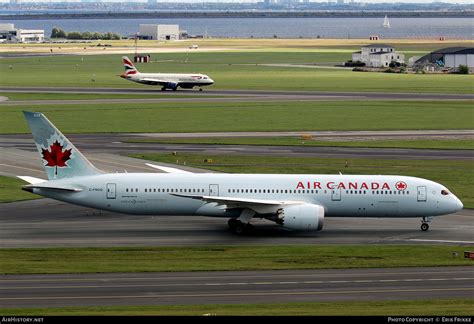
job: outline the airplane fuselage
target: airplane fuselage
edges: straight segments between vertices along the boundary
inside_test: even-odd
[[[215,82],[211,78],[206,75],[200,74],[183,74],[161,73],[144,73],[136,72],[138,73],[127,75],[121,75],[125,79],[139,83],[151,85],[157,85],[161,86],[165,88],[169,88],[173,89],[177,87],[185,88],[189,88],[207,86],[211,85]],[[162,80],[165,83],[161,83]],[[160,82],[154,81],[159,80]]]
[[[419,217],[443,215],[455,212],[462,208],[462,204],[457,197],[440,184],[420,178],[400,176],[350,175],[292,175],[270,174],[195,174],[129,173],[127,174],[106,174],[76,177],[50,181],[48,185],[74,187],[76,192],[33,189],[34,193],[70,203],[105,210],[129,214],[168,215],[200,215],[220,217],[237,217],[241,211],[237,209],[228,209],[215,203],[210,203],[182,196],[208,196],[289,201],[298,201],[323,206],[324,216],[333,217]]]

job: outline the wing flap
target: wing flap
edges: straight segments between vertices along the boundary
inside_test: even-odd
[[[216,203],[217,205],[221,205],[226,206],[227,209],[243,208],[247,208],[259,213],[263,214],[268,213],[276,213],[282,206],[287,205],[302,204],[306,202],[300,201],[282,201],[276,200],[254,199],[231,197],[204,196],[194,195],[171,194],[171,195],[179,197],[183,197],[193,199],[201,200],[207,203]]]

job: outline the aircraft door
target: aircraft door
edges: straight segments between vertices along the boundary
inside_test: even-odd
[[[219,185],[215,184],[210,184],[209,187],[209,196],[219,196]]]
[[[417,201],[420,202],[426,202],[427,198],[426,191],[427,193],[427,189],[426,186],[418,186],[417,189]]]
[[[341,188],[333,188],[331,193],[331,197],[333,201],[340,201],[341,199]]]
[[[106,186],[106,195],[107,199],[116,199],[116,184],[114,183],[108,183]]]

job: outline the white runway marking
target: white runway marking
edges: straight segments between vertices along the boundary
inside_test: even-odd
[[[428,242],[445,243],[453,243],[470,244],[474,244],[474,241],[465,241],[447,240],[437,240],[419,239],[409,239],[409,241],[424,242]]]

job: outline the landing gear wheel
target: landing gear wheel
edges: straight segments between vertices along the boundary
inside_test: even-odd
[[[422,223],[421,226],[421,230],[423,231],[427,231],[429,228],[429,224],[425,223]]]
[[[202,88],[198,88],[200,89],[198,90],[202,92],[204,90]]]
[[[167,88],[163,87],[162,86],[161,91],[166,91],[166,89]]]
[[[249,223],[245,224],[240,221],[236,219],[229,219],[228,224],[229,227],[231,231],[239,235],[242,235],[247,234],[253,231],[254,230],[254,226]]]
[[[236,234],[241,235],[245,233],[245,229],[246,225],[239,221],[237,225],[234,230]]]
[[[177,91],[177,87],[173,87],[172,89],[173,91]]]
[[[228,220],[228,225],[231,230],[234,230],[237,226],[239,222],[240,221],[235,220],[237,219],[232,218]]]

